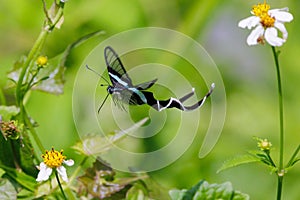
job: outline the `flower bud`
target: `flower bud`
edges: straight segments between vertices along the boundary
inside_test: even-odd
[[[48,58],[45,56],[39,56],[36,61],[36,64],[40,67],[44,67],[48,62]]]

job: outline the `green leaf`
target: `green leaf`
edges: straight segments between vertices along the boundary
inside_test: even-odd
[[[26,131],[23,130],[20,138],[16,139],[6,139],[5,137],[1,137],[1,134],[0,137],[0,163],[8,167],[10,167],[14,168],[17,166],[21,168],[24,172],[34,177],[36,176],[38,172],[33,161],[34,156],[33,153],[33,147],[31,143],[30,139]]]
[[[6,140],[1,134],[0,136],[0,164],[10,167],[15,167],[14,158],[15,156],[12,150],[12,143],[15,141],[10,140]]]
[[[124,199],[127,191],[131,187],[133,183],[142,178],[143,177],[132,177],[116,179],[115,176],[115,172],[107,163],[103,164],[105,161],[98,161],[101,159],[97,159],[91,168],[88,168],[83,176],[78,177],[78,181],[81,183],[78,189],[78,196],[85,196],[89,198],[93,198],[92,197],[101,199],[105,198],[112,199]]]
[[[22,140],[20,141],[21,143],[19,148],[20,160],[20,164],[22,169],[25,173],[34,177],[37,177],[38,171],[34,163],[33,147],[30,139],[27,133],[27,132],[24,131],[22,135]]]
[[[28,175],[23,172],[21,172],[16,169],[5,166],[1,164],[0,165],[0,169],[1,167],[5,171],[8,176],[14,180],[19,184],[25,188],[30,191],[34,191],[36,187],[36,181],[33,177]]]
[[[81,153],[85,155],[97,155],[109,150],[113,145],[115,143],[121,140],[129,133],[136,130],[138,128],[142,126],[148,119],[149,118],[144,118],[135,124],[131,127],[125,130],[115,131],[115,134],[106,137],[98,134],[98,135],[89,136],[83,139],[72,147],[72,148]]]
[[[230,182],[226,182],[221,184],[209,184],[209,183],[205,181],[199,188],[198,190],[193,198],[195,200],[213,200],[217,199],[240,200],[246,200],[250,199],[249,196],[238,191],[234,191]]]
[[[169,200],[170,198],[167,191],[169,190],[166,188],[165,188],[154,180],[149,177],[148,176],[144,174],[146,177],[139,181],[139,184],[144,187],[147,191],[147,197],[151,198],[149,199],[154,199],[159,200],[157,199]],[[141,174],[142,176],[144,175],[142,174]]]
[[[25,189],[21,189],[21,190],[22,191],[18,190],[17,199],[20,200],[32,200],[34,195],[35,195],[35,192],[30,191]],[[34,199],[37,200],[39,199]],[[49,200],[48,198],[47,200]]]
[[[59,57],[54,57],[56,58],[51,59],[48,61],[48,65],[40,70],[39,74],[37,75],[35,84],[32,88],[33,90],[37,90],[49,93],[58,95],[63,93],[64,84],[65,82],[64,78],[65,66],[60,64],[59,61]],[[46,80],[45,76],[46,77],[48,78]]]
[[[181,190],[170,190],[170,192],[169,193],[172,198],[172,200],[188,200],[193,199],[193,197],[197,191],[199,187],[203,184],[204,180],[199,181],[195,186],[194,186],[190,189],[189,190],[185,189]]]
[[[64,77],[64,73],[66,68],[66,62],[72,50],[85,42],[89,39],[96,36],[104,34],[104,31],[96,31],[86,35],[80,38],[73,43],[67,46],[63,53],[60,54],[51,59],[48,60],[48,65],[41,69],[40,69],[38,73],[34,79],[33,85],[34,85],[31,89],[45,92],[58,95],[63,93],[64,85],[65,81]],[[12,69],[8,75],[8,78],[14,82],[14,84],[18,81],[23,63],[27,60],[26,56],[22,56],[18,61],[16,61]],[[58,8],[55,3],[54,3],[49,14],[50,18],[51,18]],[[34,67],[30,70],[36,70],[37,68],[36,63],[34,63]],[[32,77],[32,74],[28,73],[29,79]],[[55,25],[57,26],[60,25],[60,22]],[[9,87],[13,87],[10,84]]]
[[[183,197],[187,191],[186,189],[181,190],[175,189],[172,190],[171,191],[170,189],[169,194],[172,200],[182,200],[183,198]]]
[[[18,82],[20,73],[21,71],[21,69],[23,65],[27,58],[25,55],[22,55],[14,64],[11,71],[9,72],[7,76],[8,76],[8,80],[9,78],[14,84],[14,85]],[[10,85],[9,83],[7,87],[12,87],[11,83]]]
[[[261,160],[261,159],[253,155],[249,154],[247,154],[243,155],[237,156],[224,162],[220,169],[218,169],[217,173],[218,173],[224,170],[234,167],[244,164],[246,164],[256,162],[260,162]]]
[[[206,181],[200,181],[200,182],[189,190],[184,189],[182,190],[171,190],[169,193],[172,199],[173,200],[214,200],[218,199],[227,200],[248,200],[249,196],[233,189],[232,185],[230,182],[226,182],[221,184],[210,184]]]
[[[62,55],[61,64],[64,65],[65,65],[66,62],[68,57],[72,50],[73,49],[79,46],[84,43],[89,39],[93,37],[99,36],[100,35],[104,35],[105,33],[104,31],[100,30],[93,32],[83,36],[77,40],[73,43],[68,46],[65,50]]]
[[[12,200],[17,199],[17,193],[14,187],[10,182],[9,180],[4,178],[0,178],[0,199],[3,200]]]
[[[19,112],[19,108],[18,108],[15,106],[5,106],[1,105],[0,108],[0,115],[2,119],[2,121],[7,121],[11,120],[12,117],[17,115]]]
[[[92,33],[91,33],[84,36],[80,38],[76,41],[68,46],[64,51],[64,52],[49,60],[49,65],[41,70],[37,78],[40,82],[40,83],[36,85],[31,89],[58,95],[63,93],[64,85],[65,81],[64,77],[64,73],[66,68],[66,62],[72,50],[85,42],[89,39],[96,36],[100,35],[105,33],[102,31],[97,31]],[[41,81],[43,79],[45,79],[45,77],[49,77],[45,80]]]
[[[147,196],[148,191],[146,189],[143,185],[139,183],[135,183],[128,191],[126,194],[126,200],[147,200],[151,199]]]
[[[81,183],[79,189],[80,192],[85,191],[85,195],[88,197],[96,197],[102,199],[111,196],[111,195],[120,191],[126,186],[124,185],[120,185],[116,183],[111,183],[114,179],[115,173],[112,168],[106,165],[105,165],[97,159],[91,168],[88,168],[83,176],[78,177],[78,181]]]

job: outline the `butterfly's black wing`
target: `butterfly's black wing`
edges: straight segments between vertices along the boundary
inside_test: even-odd
[[[159,79],[154,79],[154,80],[147,82],[136,85],[134,87],[138,89],[139,90],[144,90],[148,89],[154,85],[154,83]]]
[[[132,82],[125,69],[119,57],[115,51],[109,46],[107,46],[104,51],[104,55],[107,67],[109,74],[110,79],[113,85],[113,86],[120,85],[120,84],[124,87],[132,87]]]
[[[185,106],[184,107],[183,102],[190,98],[194,94],[194,90],[186,95],[179,99],[178,99],[171,97],[170,99],[166,100],[157,100],[154,96],[152,92],[146,91],[141,91],[147,100],[147,104],[152,107],[158,111],[161,111],[165,109],[172,108],[176,108],[185,111],[189,111],[193,110],[202,106],[206,100],[211,94],[215,86],[216,85],[212,84],[210,89],[208,93],[200,100],[198,102],[191,106]]]

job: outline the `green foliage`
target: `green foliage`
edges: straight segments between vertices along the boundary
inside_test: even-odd
[[[17,115],[19,112],[19,108],[18,108],[15,106],[6,106],[0,105],[0,113],[1,119],[0,121],[9,121],[12,117]]]
[[[30,89],[37,90],[58,95],[63,93],[63,89],[65,81],[64,75],[66,67],[66,61],[72,50],[82,44],[88,40],[93,37],[98,36],[105,33],[102,31],[97,31],[86,35],[80,38],[73,43],[67,46],[65,50],[60,54],[51,59],[49,59],[47,65],[43,67],[38,66],[38,64],[33,60],[33,65],[30,70],[27,79],[30,81],[23,83],[22,89],[23,97]],[[20,60],[15,63],[12,69],[8,75],[8,77],[13,83],[17,84],[24,64],[28,58],[25,56],[21,56]]]
[[[93,198],[91,197],[102,199],[109,197],[109,199],[115,199],[113,200],[121,199],[125,198],[127,192],[133,185],[137,181],[145,177],[146,176],[136,177],[118,178],[117,180],[115,177],[116,173],[107,163],[103,165],[104,161],[99,161],[99,157],[94,163],[91,168],[86,169],[85,174],[77,178],[80,183],[78,189],[78,196],[84,196],[88,198]],[[140,187],[141,191],[146,191],[145,187]],[[130,190],[129,196],[133,197],[132,190]]]
[[[137,200],[141,199],[145,200],[149,200],[153,199],[148,197],[148,193],[149,193],[143,184],[139,182],[136,183],[135,182],[131,188],[130,188],[126,194],[126,199],[129,200]]]
[[[87,136],[79,141],[79,142],[72,147],[75,150],[84,155],[98,155],[107,151],[111,148],[113,144],[118,142],[122,140],[127,134],[135,130],[140,127],[147,122],[148,118],[145,118],[136,123],[131,127],[125,130],[115,131],[115,133],[110,134],[106,136],[100,135],[99,134],[95,135],[91,135]]]
[[[36,178],[38,171],[34,163],[35,163],[34,159],[35,160],[33,148],[31,141],[27,132],[25,130],[22,134],[22,139],[19,141],[18,148],[14,148],[19,150],[20,158],[19,157],[20,163],[20,165],[23,171],[29,175],[30,175]]]
[[[104,32],[100,30],[83,36],[71,44],[67,46],[65,50],[60,54],[49,60],[49,65],[41,72],[39,76],[41,77],[40,80],[44,80],[37,85],[33,88],[33,89],[37,90],[58,95],[63,93],[63,89],[65,81],[64,75],[66,67],[66,62],[72,50],[85,42],[93,37],[98,36],[104,34]]]
[[[17,193],[14,187],[10,181],[8,179],[4,178],[0,178],[0,199],[3,200],[13,200],[17,199]]]
[[[37,185],[36,184],[35,178],[32,177],[23,172],[20,172],[20,171],[13,168],[7,167],[3,165],[0,165],[1,168],[5,171],[9,178],[10,178],[16,182],[24,188],[32,192],[34,191]]]
[[[197,184],[189,190],[185,189],[181,190],[172,190],[169,192],[172,199],[173,200],[213,200],[217,199],[228,200],[246,200],[250,199],[248,195],[235,190],[233,188],[230,182],[226,182],[221,184],[210,184],[206,181],[202,180]]]
[[[263,53],[262,48],[251,51],[241,47],[240,35],[232,26],[242,14],[252,3],[247,2],[196,1],[139,1],[125,2],[108,0],[89,2],[83,0],[69,1],[66,5],[60,1],[46,1],[31,3],[13,0],[1,2],[0,23],[2,41],[0,47],[1,65],[0,69],[1,77],[5,77],[4,73],[16,57],[28,51],[27,55],[21,56],[8,75],[11,83],[5,88],[0,87],[0,109],[1,121],[6,122],[15,121],[20,132],[8,136],[1,131],[0,138],[0,167],[3,171],[0,181],[0,199],[31,199],[35,197],[42,199],[62,199],[59,188],[55,179],[39,184],[34,180],[38,171],[34,166],[42,160],[35,152],[43,152],[44,148],[58,144],[46,140],[50,137],[64,141],[64,148],[71,146],[70,135],[65,133],[66,127],[75,134],[73,119],[69,118],[62,118],[59,113],[65,112],[64,108],[70,104],[73,77],[75,77],[75,69],[86,55],[85,48],[89,50],[90,46],[83,46],[70,57],[71,50],[95,36],[101,35],[105,32],[99,31],[86,35],[86,33],[101,29],[106,30],[108,38],[115,33],[137,27],[160,26],[179,30],[208,47],[217,63],[223,64],[220,68],[225,84],[231,89],[227,91],[228,101],[228,119],[225,124],[224,135],[221,142],[215,147],[216,153],[204,162],[198,162],[196,150],[192,148],[185,154],[190,160],[178,160],[174,166],[167,167],[159,172],[160,176],[155,178],[173,187],[188,184],[198,176],[215,178],[214,164],[223,160],[230,150],[240,152],[240,146],[231,144],[243,144],[244,138],[256,132],[275,133],[276,125],[273,119],[276,112],[272,83],[274,78],[269,78],[270,68],[260,69],[261,64],[268,66],[267,56],[269,52]],[[108,167],[95,164],[87,169],[87,163],[75,163],[76,167],[69,184],[62,183],[69,199],[76,199],[75,195],[78,191],[76,180],[78,173],[84,171],[81,184],[83,194],[95,199],[99,194],[93,196],[91,190],[92,185],[96,186],[99,192],[103,190],[108,196],[104,199],[128,199],[133,200],[148,199],[167,200],[165,189],[148,178],[130,175],[126,178],[118,179],[119,174]],[[298,43],[297,35],[300,26],[296,20],[288,25],[290,42],[285,46],[281,54],[285,58],[279,61],[287,67],[282,69],[285,81],[284,92],[290,97],[283,100],[286,108],[285,125],[293,136],[286,138],[285,144],[291,144],[300,139],[297,135],[299,115],[297,108],[299,104],[299,93],[293,91],[299,80]],[[73,147],[85,159],[103,153],[110,149],[111,145],[120,141],[125,137],[127,132],[135,131],[134,126],[132,130],[116,131],[111,134],[104,133],[105,137],[97,133],[87,136]],[[210,184],[201,180],[197,185],[188,190],[173,191],[174,199],[209,199],[209,195],[217,195],[219,190],[229,194],[232,189],[230,183]],[[272,172],[278,171],[269,153],[265,151],[249,151],[248,154],[236,157],[225,162],[219,171],[244,164],[259,162],[269,167]],[[267,199],[273,191],[273,178],[259,188],[251,182],[258,177],[253,176],[249,179],[238,177],[233,173],[230,179],[240,184],[253,194],[253,199]],[[298,154],[300,150],[299,145],[284,167],[283,174],[289,170],[300,160]],[[58,105],[48,98],[48,94],[30,93],[31,89],[58,95],[64,93],[59,99],[65,98],[64,104]],[[292,187],[285,187],[287,199],[299,199],[299,193]],[[41,68],[35,63],[40,54],[49,56],[48,64]],[[296,1],[290,1],[288,5],[293,12],[295,19],[299,19]],[[146,138],[142,148],[155,148],[161,141],[149,142]],[[29,52],[29,44],[39,30],[43,30]],[[297,184],[297,175],[287,176],[290,185]],[[59,127],[60,131],[54,131],[42,122],[43,116],[49,125]],[[185,78],[192,78],[193,74],[183,65],[179,67],[188,74]],[[185,173],[188,168],[197,169],[202,168],[201,172]],[[66,150],[69,158],[75,155],[72,151]],[[247,174],[255,174],[256,169],[251,169]],[[49,113],[44,107],[49,106],[53,112]],[[234,44],[233,48],[228,48],[227,44]],[[52,3],[48,10],[46,3]],[[41,124],[37,128],[35,120]],[[70,45],[77,37],[81,38]],[[6,80],[0,80],[3,86]],[[292,151],[288,147],[285,153]],[[237,11],[237,6],[242,8]],[[221,44],[226,40],[226,45]],[[139,118],[137,113],[134,118]],[[170,167],[175,170],[170,172]],[[37,138],[43,138],[40,142]],[[180,177],[178,173],[185,175]]]
[[[219,173],[220,172],[227,169],[238,166],[244,164],[252,163],[256,162],[260,162],[261,160],[261,159],[257,157],[252,155],[253,154],[246,154],[244,155],[240,155],[233,158],[229,159],[225,161],[217,172]]]
[[[0,163],[8,167],[14,167],[21,168],[23,171],[32,176],[37,176],[37,170],[34,164],[33,148],[30,140],[28,135],[26,131],[27,130],[23,128],[23,124],[19,125],[16,121],[10,121],[10,119],[19,118],[17,114],[19,110],[14,106],[1,106],[0,111],[0,115],[4,117],[2,118],[9,121],[0,121],[0,131],[3,137],[0,136],[0,144],[1,142],[0,151]]]

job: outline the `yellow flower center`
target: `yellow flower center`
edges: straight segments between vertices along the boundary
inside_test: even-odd
[[[270,150],[271,146],[272,146],[271,141],[270,143],[267,139],[263,139],[265,140],[261,140],[258,144],[258,147],[262,150]]]
[[[42,157],[44,161],[44,162],[48,167],[52,168],[56,168],[62,165],[63,162],[66,158],[67,157],[62,155],[63,151],[62,150],[59,152],[55,150],[54,151],[53,147],[51,151],[48,151],[46,150],[45,154],[42,155]]]
[[[261,143],[261,147],[264,149],[269,149],[270,147],[270,143],[268,141],[264,141]]]
[[[252,13],[256,16],[260,17],[260,22],[264,28],[266,28],[273,27],[275,22],[275,18],[270,16],[268,13],[269,9],[270,9],[270,5],[265,2],[262,4],[258,4],[253,6],[252,11]]]
[[[45,56],[39,56],[36,61],[37,65],[39,66],[43,66],[47,64],[48,60],[49,59]]]

